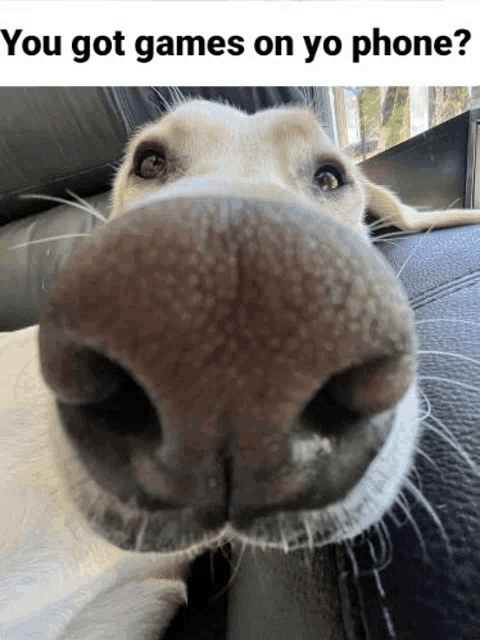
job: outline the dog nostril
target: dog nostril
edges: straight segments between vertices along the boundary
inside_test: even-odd
[[[42,370],[44,377],[55,395],[58,402],[81,412],[84,416],[94,420],[93,424],[101,424],[102,430],[119,435],[133,435],[145,438],[151,435],[158,439],[160,430],[156,413],[147,395],[142,388],[126,369],[106,356],[91,348],[63,338],[60,331],[57,335],[57,342],[54,349],[43,350]],[[44,345],[49,344],[43,335]]]
[[[45,377],[55,392],[59,401],[72,405],[83,405],[102,402],[115,394],[125,384],[127,377],[122,368],[104,356],[91,349],[76,346],[77,345],[63,345],[62,349],[56,350],[55,357],[50,361],[48,370]]]
[[[311,399],[301,413],[300,422],[306,426],[312,428],[321,423],[324,435],[337,435],[345,424],[350,424],[356,420],[369,417],[393,408],[404,395],[411,382],[414,366],[414,357],[410,353],[378,357],[362,364],[351,367],[340,373],[333,375]]]
[[[392,408],[403,398],[411,383],[415,369],[415,359],[413,353],[402,353],[393,355],[382,356],[350,368],[343,372],[332,377],[329,381],[326,388],[329,395],[352,412],[362,417],[368,417]]]
[[[351,423],[358,418],[358,414],[349,409],[346,405],[338,401],[330,391],[330,386],[328,383],[314,394],[313,398],[308,403],[303,410],[299,419],[299,423],[310,431],[317,431],[321,426],[322,434],[326,436],[331,436],[340,434],[345,424]]]
[[[84,409],[96,418],[95,422],[100,422],[106,431],[119,436],[133,436],[138,439],[147,440],[151,439],[157,442],[161,434],[159,421],[155,410],[142,388],[126,373],[122,372],[116,389],[109,396],[88,405]]]

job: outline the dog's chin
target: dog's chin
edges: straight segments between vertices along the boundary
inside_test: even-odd
[[[170,507],[143,500],[137,490],[119,497],[118,492],[111,491],[89,471],[77,449],[62,429],[63,450],[62,465],[69,495],[91,530],[115,546],[130,552],[152,552],[170,554],[182,554],[192,558],[204,551],[230,541],[268,548],[278,548],[286,552],[301,548],[314,548],[352,538],[380,520],[394,502],[409,471],[419,431],[419,406],[415,381],[404,397],[393,410],[379,416],[378,420],[387,419],[393,421],[388,437],[358,482],[344,497],[320,508],[294,508],[262,513],[246,520],[229,520],[227,508]]]

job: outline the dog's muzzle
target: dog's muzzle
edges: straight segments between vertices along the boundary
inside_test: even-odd
[[[204,529],[213,530],[228,522],[245,531],[257,517],[280,510],[316,509],[343,498],[360,479],[388,436],[396,406],[411,384],[415,369],[413,316],[403,290],[382,258],[358,234],[328,217],[302,206],[218,196],[207,199],[194,196],[163,201],[152,198],[120,217],[112,220],[72,258],[51,287],[49,303],[42,311],[39,336],[42,373],[55,395],[64,431],[95,482],[124,502],[134,501],[145,511],[180,510]]]

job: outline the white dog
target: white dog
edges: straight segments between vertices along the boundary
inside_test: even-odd
[[[476,212],[419,213],[401,204],[390,192],[371,184],[327,140],[310,110],[301,107],[273,109],[250,116],[224,105],[194,100],[180,105],[139,132],[130,143],[114,184],[111,219],[62,271],[52,289],[50,305],[42,311],[40,326],[0,335],[0,360],[4,379],[0,401],[1,544],[1,635],[2,639],[83,640],[145,640],[158,637],[186,596],[184,577],[193,557],[227,539],[288,550],[349,539],[379,520],[394,501],[411,462],[419,430],[415,374],[416,355],[412,313],[400,285],[371,246],[363,219],[366,208],[404,228],[478,221]]]

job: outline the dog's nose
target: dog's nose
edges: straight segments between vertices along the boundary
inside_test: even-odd
[[[62,270],[51,290],[49,305],[42,311],[39,336],[42,373],[55,394],[62,425],[92,476],[125,502],[134,497],[145,509],[187,508],[204,527],[216,527],[229,518],[239,527],[247,527],[256,516],[275,510],[319,508],[343,497],[359,480],[388,437],[396,406],[413,381],[415,343],[412,314],[401,286],[379,255],[356,233],[330,217],[301,206],[222,196],[207,199],[192,197],[162,201],[153,198],[106,225]]]

